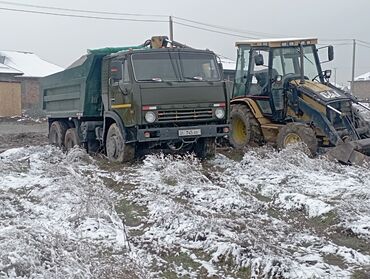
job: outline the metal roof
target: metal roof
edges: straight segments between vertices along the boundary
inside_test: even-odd
[[[0,56],[3,57],[2,65],[4,65],[14,71],[14,74],[22,75],[22,77],[43,77],[63,70],[63,68],[42,59],[35,54],[30,52],[14,51],[4,51],[0,50]],[[3,67],[0,72],[3,73],[10,70]]]
[[[286,46],[296,46],[300,44],[308,45],[311,44],[317,44],[319,39],[315,38],[275,38],[273,39],[267,39],[249,40],[236,42],[236,46],[246,45],[255,46],[277,47]]]
[[[14,74],[21,75],[24,73],[18,70],[1,63],[0,64],[0,74]]]

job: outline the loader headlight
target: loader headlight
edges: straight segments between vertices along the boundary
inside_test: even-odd
[[[215,114],[216,118],[221,119],[223,119],[225,116],[225,112],[224,108],[218,108],[215,110]]]
[[[152,123],[155,122],[156,118],[156,114],[152,111],[149,111],[145,113],[145,119],[148,123]]]

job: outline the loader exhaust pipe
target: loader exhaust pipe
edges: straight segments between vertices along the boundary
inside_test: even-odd
[[[304,84],[305,83],[304,74],[304,55],[303,50],[304,52],[302,44],[299,44],[300,50],[300,84]]]

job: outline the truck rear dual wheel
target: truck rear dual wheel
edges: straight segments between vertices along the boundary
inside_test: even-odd
[[[76,128],[70,128],[66,131],[64,141],[64,147],[68,150],[72,149],[75,145],[80,146],[80,139],[77,133],[77,132]]]
[[[215,138],[202,138],[198,140],[194,147],[194,152],[196,155],[198,157],[202,159],[209,159],[214,157],[216,152],[216,149]]]
[[[262,137],[262,133],[259,124],[257,120],[253,114],[247,106],[242,104],[238,104],[236,105],[232,105],[231,116],[230,114],[231,121],[230,142],[233,147],[237,149],[241,149],[248,145],[261,142]]]
[[[52,145],[54,145],[60,148],[63,148],[64,146],[64,141],[66,132],[68,128],[67,124],[61,121],[54,121],[50,126],[48,140],[49,138],[49,143]]]
[[[277,139],[277,146],[279,150],[286,148],[288,145],[302,142],[307,145],[311,156],[316,156],[318,147],[318,142],[314,130],[310,127],[306,125],[298,123],[289,123],[281,128],[278,134]]]
[[[133,160],[135,156],[135,147],[133,144],[129,144],[125,143],[124,138],[119,128],[116,123],[113,123],[108,130],[106,141],[106,150],[107,156],[110,161],[117,162],[127,162]]]

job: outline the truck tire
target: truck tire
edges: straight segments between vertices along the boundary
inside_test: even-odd
[[[127,162],[133,160],[135,156],[135,147],[133,144],[129,144],[125,143],[124,138],[119,128],[116,123],[113,123],[108,130],[106,141],[106,150],[107,156],[110,161],[122,163],[123,162]]]
[[[232,106],[230,117],[231,119],[230,144],[237,149],[241,149],[248,145],[255,143],[260,144],[263,138],[260,126],[257,120],[253,114],[247,106],[242,104],[237,104]]]
[[[64,145],[67,150],[69,150],[73,148],[75,145],[80,146],[80,139],[77,133],[77,132],[76,128],[69,128],[66,132],[65,134]]]
[[[54,145],[60,148],[63,148],[64,146],[64,141],[66,132],[68,128],[68,127],[65,122],[59,121],[54,121],[50,126],[48,138],[51,145]]]
[[[216,152],[216,149],[215,138],[202,138],[198,140],[194,147],[194,152],[196,155],[198,157],[202,159],[209,159],[214,157]]]
[[[318,143],[314,130],[310,127],[306,125],[298,123],[289,123],[281,128],[278,134],[277,139],[277,146],[279,150],[286,148],[290,144],[302,142],[306,144],[311,154],[309,155],[313,156],[317,155]]]

